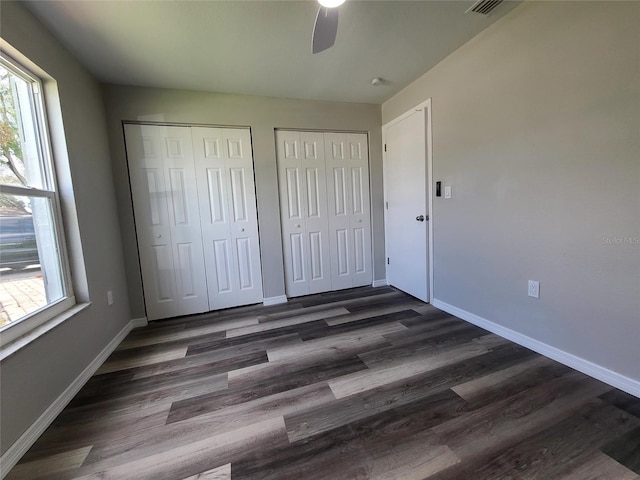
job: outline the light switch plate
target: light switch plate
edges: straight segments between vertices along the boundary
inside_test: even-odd
[[[444,195],[445,199],[450,199],[452,195],[452,187],[450,186],[445,186],[444,189]]]

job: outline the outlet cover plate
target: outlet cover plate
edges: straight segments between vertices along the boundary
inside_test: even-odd
[[[529,280],[528,283],[528,296],[535,298],[540,298],[540,285],[539,281]]]

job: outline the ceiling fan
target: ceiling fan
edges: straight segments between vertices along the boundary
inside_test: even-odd
[[[312,43],[312,53],[315,54],[323,51],[333,46],[335,42],[338,25],[338,7],[343,4],[345,0],[318,0],[320,7],[317,14],[313,32]]]

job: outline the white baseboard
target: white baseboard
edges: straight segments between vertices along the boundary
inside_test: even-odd
[[[440,309],[507,339],[561,363],[621,390],[640,398],[640,382],[582,358],[559,349],[481,317],[439,300],[433,299],[430,304]]]
[[[148,325],[148,321],[146,317],[140,317],[142,318],[137,318],[133,319],[130,321],[131,327],[132,329],[136,328],[145,327]]]
[[[387,286],[388,284],[386,279],[381,279],[377,280],[374,280],[372,284],[372,287],[376,287]]]
[[[147,324],[146,318],[132,319],[65,390],[45,411],[9,448],[0,459],[0,478],[4,478],[61,412],[124,339],[132,329]]]
[[[280,296],[263,298],[263,304],[266,306],[275,305],[285,303],[287,303],[288,299],[285,294]]]

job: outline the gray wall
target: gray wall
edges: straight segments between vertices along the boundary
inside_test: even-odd
[[[285,295],[282,246],[281,239],[274,130],[278,128],[363,131],[369,133],[372,207],[372,226],[374,250],[374,279],[384,279],[384,242],[381,144],[381,118],[380,105],[295,100],[199,92],[106,85],[103,90],[115,177],[132,315],[137,318],[145,316],[138,257],[122,127],[122,121],[142,121],[196,124],[244,126],[251,126],[255,170],[264,293],[265,298]]]
[[[453,186],[453,199],[434,198],[434,294],[435,298],[638,381],[640,377],[640,33],[640,2],[533,2],[527,1],[382,105],[384,124],[431,96],[433,104],[433,139],[434,179]],[[527,279],[541,281],[541,299],[527,297]]]
[[[63,139],[54,135],[53,145],[63,165],[58,167],[62,200],[76,294],[80,301],[92,303],[90,307],[1,362],[0,419],[1,426],[0,449],[3,454],[19,437],[74,380],[130,320],[129,307],[109,152],[100,87],[95,81],[21,4],[3,1],[0,29],[3,39],[57,80],[59,98],[50,95],[52,85],[46,85],[47,106],[61,109],[65,132]],[[111,307],[106,305],[106,293],[109,289],[113,291],[115,303]],[[57,132],[60,123],[55,121],[51,128]],[[69,162],[64,161],[65,141]]]

